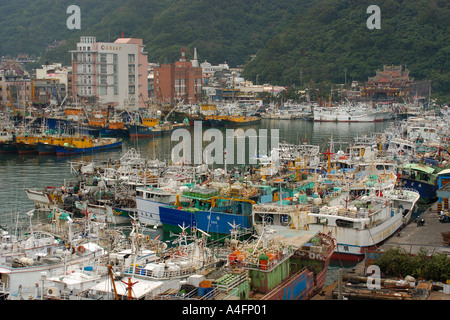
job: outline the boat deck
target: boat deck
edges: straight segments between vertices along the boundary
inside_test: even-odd
[[[274,238],[274,240],[288,246],[291,246],[295,249],[300,248],[311,240],[314,236],[318,234],[318,232],[305,230],[291,229],[287,228],[284,226],[270,226],[270,230],[276,231]]]

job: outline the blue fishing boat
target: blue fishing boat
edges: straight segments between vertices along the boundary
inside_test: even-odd
[[[411,163],[403,166],[399,168],[401,170],[398,176],[398,180],[400,184],[404,188],[416,189],[419,193],[421,198],[421,202],[431,202],[436,200],[436,192],[438,189],[438,183],[437,174],[439,170],[430,166],[422,164]]]
[[[164,231],[171,232],[176,232],[182,224],[187,226],[189,231],[197,228],[206,232],[211,235],[213,239],[218,239],[230,235],[233,229],[232,225],[239,226],[239,229],[250,232],[253,228],[252,219],[252,205],[256,202],[249,199],[229,198],[213,195],[209,197],[191,196],[184,194],[185,198],[194,200],[190,206],[177,205],[167,206],[160,206],[159,209],[160,220]],[[203,189],[208,192],[213,190]]]
[[[55,150],[57,155],[65,155],[78,154],[89,153],[107,150],[121,147],[122,143],[122,139],[116,138],[100,138],[94,139],[90,137],[82,137],[78,138],[72,138],[71,143],[67,143],[63,145],[59,145],[55,146]]]

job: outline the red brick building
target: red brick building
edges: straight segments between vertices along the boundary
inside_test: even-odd
[[[202,68],[198,66],[196,51],[194,54],[194,60],[190,61],[186,61],[184,48],[183,47],[181,58],[180,60],[172,64],[164,64],[159,67],[154,68],[154,91],[156,102],[165,103],[171,103],[183,100],[183,98],[185,103],[196,103],[200,101],[202,97]]]

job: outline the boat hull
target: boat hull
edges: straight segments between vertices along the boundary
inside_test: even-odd
[[[385,121],[391,119],[393,115],[392,112],[388,111],[360,113],[353,114],[345,111],[341,111],[330,108],[331,109],[325,108],[324,109],[314,110],[313,117],[313,122],[380,122]]]
[[[276,287],[270,290],[270,292],[261,299],[264,300],[308,300],[321,290],[325,282],[325,278],[327,273],[329,264],[332,258],[332,253],[336,245],[336,240],[326,234],[319,234],[319,237],[329,242],[328,252],[317,254],[313,253],[309,250],[297,250],[289,260],[291,275],[284,280]],[[281,270],[273,270],[279,274]],[[269,281],[263,281],[269,285]]]
[[[261,122],[261,118],[259,118],[257,119],[245,121],[239,121],[225,120],[223,121],[223,125],[227,127],[241,126],[257,124]]]
[[[108,150],[116,148],[120,148],[122,145],[122,140],[119,140],[119,141],[107,144],[84,148],[77,148],[62,146],[55,146],[55,150],[57,155],[66,155],[79,154],[96,152]]]
[[[159,208],[165,205],[169,205],[162,203],[148,200],[137,197],[136,199],[136,203],[138,215],[139,222],[143,224],[153,225],[158,227],[162,226],[160,218]]]
[[[149,137],[160,135],[161,135],[161,131],[154,131],[152,127],[145,126],[141,125],[133,125],[127,124],[126,126],[128,130],[129,135],[131,138],[144,137],[142,138]]]
[[[163,230],[169,232],[179,232],[182,225],[187,226],[189,231],[193,228],[197,228],[211,235],[212,239],[218,239],[230,235],[233,227],[229,226],[234,224],[239,226],[239,229],[252,230],[252,215],[233,214],[224,212],[204,211],[200,210],[196,211],[190,211],[164,206],[160,206],[159,209],[160,220],[163,226]]]
[[[117,129],[105,128],[107,127],[100,129],[100,136],[103,137],[127,137],[129,134],[127,129],[125,128]]]
[[[38,142],[37,145],[37,150],[39,154],[56,154],[56,150],[54,145]]]
[[[358,262],[364,260],[365,252],[369,250],[375,250],[386,241],[406,226],[409,221],[410,215],[403,220],[399,220],[391,222],[391,226],[379,228],[376,227],[365,235],[353,235],[353,239],[359,240],[364,238],[374,240],[374,242],[369,245],[358,245],[357,242],[346,240],[346,236],[341,231],[331,230],[331,235],[336,237],[337,241],[337,245],[335,251],[332,256],[332,260],[336,260]],[[368,241],[360,241],[364,243]],[[372,231],[373,233],[373,239],[372,236]]]
[[[16,147],[19,154],[31,154],[38,153],[37,149],[37,145],[35,144],[17,143],[16,142]]]
[[[422,181],[418,181],[404,177],[400,177],[399,179],[399,183],[405,188],[414,189],[418,191],[420,195],[421,199],[420,197],[421,202],[432,202],[432,201],[436,200],[437,195],[436,194],[438,187],[437,183],[426,183]]]
[[[19,151],[14,143],[15,142],[0,142],[0,154],[12,153],[16,153]]]

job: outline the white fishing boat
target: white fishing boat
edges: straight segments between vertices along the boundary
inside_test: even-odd
[[[391,110],[382,108],[370,108],[366,106],[353,106],[346,105],[342,106],[316,107],[313,108],[313,120],[316,122],[379,122],[391,119],[393,117],[393,113]]]
[[[76,201],[75,204],[76,208],[82,212],[87,215],[88,219],[91,219],[96,221],[105,223],[114,224],[114,225],[129,222],[129,216],[123,212],[118,211],[113,209],[112,205],[104,204],[93,204],[86,201]],[[134,212],[134,208],[127,208],[127,212],[132,213]]]
[[[159,211],[159,206],[170,205],[176,205],[180,200],[182,194],[183,188],[177,190],[172,188],[159,188],[148,187],[144,188],[137,188],[136,193],[136,208],[139,221],[143,224],[150,225],[157,227],[161,227],[162,225],[160,218]]]
[[[295,203],[291,205],[260,204],[253,205],[253,217],[255,229],[261,228],[265,225],[271,225],[291,229],[307,230],[313,232],[319,232],[331,235],[337,240],[337,246],[332,259],[353,260],[362,260],[365,250],[375,248],[410,222],[411,216],[417,202],[420,197],[419,193],[413,190],[399,189],[383,191],[382,197],[374,190],[370,196],[362,196],[356,199],[349,201],[342,197],[327,205],[321,203]]]
[[[201,237],[189,235],[185,232],[188,227],[180,226],[182,231],[174,242],[172,247],[168,249],[166,244],[161,242],[151,249],[145,248],[145,243],[152,240],[139,233],[140,223],[133,219],[133,229],[130,234],[131,248],[123,250],[110,254],[111,274],[114,279],[105,279],[89,289],[86,295],[92,299],[147,299],[168,291],[178,292],[185,282],[198,282],[206,278],[196,272],[216,262],[211,250],[206,247],[206,239],[209,235],[199,230]],[[133,285],[131,292],[126,289],[128,285]]]
[[[101,266],[97,265],[95,266],[86,266],[82,268],[75,267],[71,269],[65,274],[49,277],[43,277],[39,286],[36,291],[35,298],[42,300],[84,300],[84,293],[98,283],[109,276],[108,270],[107,266]]]
[[[65,274],[75,266],[80,267],[89,266],[95,264],[98,259],[105,256],[106,252],[102,247],[95,243],[79,239],[63,243],[59,241],[56,237],[47,233],[35,232],[31,230],[30,237],[23,241],[14,241],[7,244],[2,251],[2,258],[0,262],[0,293],[4,299],[12,300],[21,299],[34,299],[37,290],[36,285],[44,278],[58,275]],[[45,235],[45,237],[36,238],[37,234]],[[68,218],[67,223],[71,224],[72,220]],[[32,211],[28,214],[32,217]],[[71,235],[68,239],[72,239]]]
[[[333,257],[345,260],[362,260],[365,250],[374,249],[394,234],[403,227],[409,223],[412,212],[420,196],[418,192],[410,190],[401,190],[404,198],[401,203],[395,192],[386,191],[387,195],[379,196],[375,195],[367,196],[363,196],[342,206],[324,206],[318,209],[314,209],[307,215],[316,220],[307,224],[308,230],[326,233],[336,238],[338,244]]]

